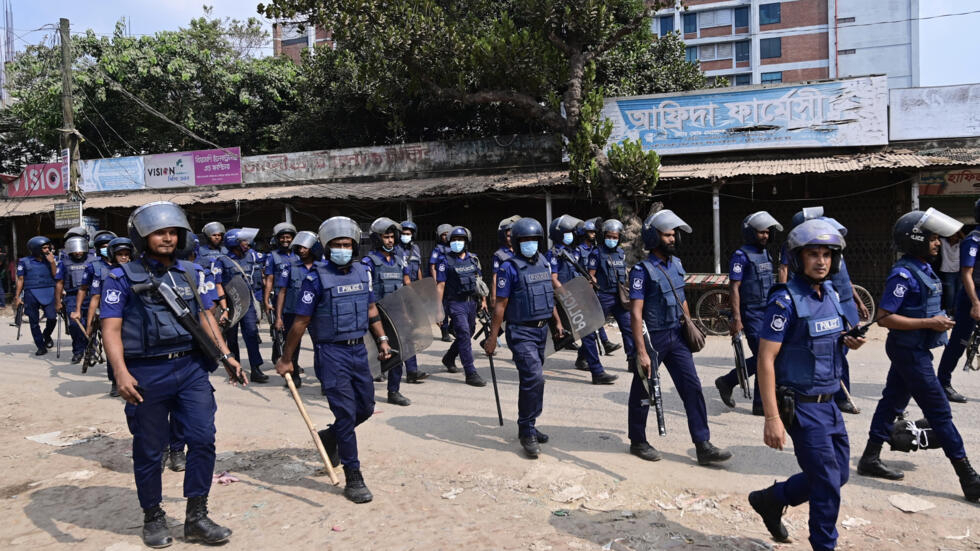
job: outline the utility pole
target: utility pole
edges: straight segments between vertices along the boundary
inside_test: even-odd
[[[70,164],[69,168],[68,199],[84,201],[84,196],[81,192],[78,185],[79,173],[79,139],[74,127],[73,114],[72,83],[72,60],[70,27],[68,18],[60,18],[60,33],[62,56],[62,100],[63,122],[61,146],[63,150],[67,149],[69,153]]]

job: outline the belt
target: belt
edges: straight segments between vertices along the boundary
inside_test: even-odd
[[[520,326],[536,328],[541,328],[548,324],[549,319],[545,319],[543,320],[523,322],[507,322]]]
[[[363,337],[360,338],[337,341],[331,341],[326,344],[331,344],[349,346],[354,346],[358,345],[363,344]]]
[[[834,394],[803,395],[796,393],[796,402],[818,403],[822,403],[829,402],[833,398]]]
[[[144,357],[129,359],[131,361],[149,362],[168,361],[188,356],[196,352],[196,349],[189,350],[150,357]]]

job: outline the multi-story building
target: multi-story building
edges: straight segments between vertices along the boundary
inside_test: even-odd
[[[333,46],[332,34],[326,29],[309,23],[289,22],[274,22],[273,27],[273,50],[275,56],[287,56],[297,63],[301,61],[302,52],[307,49],[311,49],[319,45]]]
[[[685,8],[659,10],[653,22],[654,32],[662,36],[677,31],[687,45],[687,60],[700,62],[701,68],[709,78],[726,77],[731,85],[789,82],[883,73],[888,75],[890,87],[918,86],[918,0],[685,0]]]

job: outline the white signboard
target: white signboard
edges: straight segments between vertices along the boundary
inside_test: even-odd
[[[980,136],[980,84],[966,84],[966,85],[896,89],[890,90],[890,139],[894,141],[924,139],[975,137]]]
[[[194,152],[181,152],[175,153],[144,156],[144,164],[145,184],[146,188],[159,188],[192,187],[196,185],[194,165]]]

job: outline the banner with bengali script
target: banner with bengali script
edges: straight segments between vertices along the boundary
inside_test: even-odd
[[[980,167],[961,168],[947,171],[927,172],[921,175],[919,186],[919,195],[970,195],[975,196],[980,195]]]
[[[123,157],[81,161],[79,165],[81,176],[80,188],[85,192],[94,192],[128,190],[136,190],[145,188],[144,171],[144,157],[137,156],[135,157]]]

